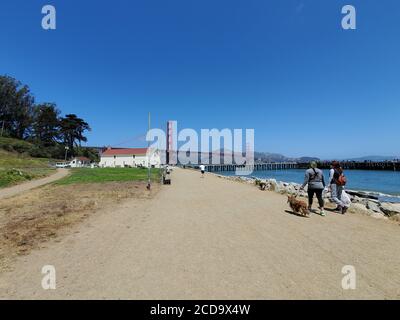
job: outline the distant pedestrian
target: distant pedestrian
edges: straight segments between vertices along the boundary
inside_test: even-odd
[[[344,175],[344,172],[340,165],[339,161],[333,161],[331,165],[330,173],[329,178],[330,182],[331,200],[338,205],[335,210],[341,212],[339,213],[346,214],[347,208],[342,200],[341,201],[342,195],[343,190],[344,192],[344,187],[346,183],[346,179]]]
[[[312,210],[313,198],[315,193],[319,203],[320,215],[325,217],[324,205],[324,201],[322,195],[325,188],[325,183],[323,171],[319,169],[318,170],[316,161],[312,161],[310,164],[310,168],[305,172],[305,177],[304,182],[300,189],[304,189],[307,184],[308,186],[307,192],[308,194],[308,208],[310,212]]]
[[[202,176],[200,177],[204,178],[205,168],[205,166],[204,165],[200,165],[199,167],[201,171]]]

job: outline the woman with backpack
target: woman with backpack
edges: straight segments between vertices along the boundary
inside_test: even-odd
[[[329,177],[330,183],[331,199],[334,203],[338,204],[337,205],[336,211],[338,211],[345,215],[347,208],[341,199],[345,184],[346,184],[346,178],[344,175],[343,169],[341,167],[339,162],[337,161],[333,161],[331,165],[330,175]]]
[[[324,206],[324,201],[322,195],[325,188],[325,183],[323,171],[319,169],[318,170],[316,161],[312,161],[310,164],[310,169],[306,170],[304,182],[300,189],[302,190],[308,183],[308,204],[309,204],[308,208],[311,212],[313,200],[314,194],[315,194],[317,198],[319,203],[320,215],[325,217]]]

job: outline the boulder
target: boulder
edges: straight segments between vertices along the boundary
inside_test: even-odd
[[[269,181],[268,179],[269,189],[269,190],[274,191],[278,191],[278,185],[276,180],[274,179],[270,179]]]
[[[284,182],[277,182],[277,189],[274,191],[281,193],[285,193],[285,187],[283,183]]]
[[[368,213],[368,210],[364,204],[360,203],[355,203],[351,205],[352,210],[361,212],[366,213]]]
[[[297,191],[294,185],[290,184],[286,186],[286,189],[287,193],[294,194],[297,192]]]
[[[384,214],[390,217],[400,214],[400,203],[381,203],[380,206],[380,210],[384,212]]]
[[[302,190],[303,191],[299,191],[298,195],[301,197],[308,197],[308,195],[306,191]]]
[[[374,210],[369,209],[362,203],[353,203],[350,208],[354,211],[370,216],[376,219],[388,219],[384,214],[384,213],[380,211],[378,212],[372,211]]]
[[[371,212],[369,215],[374,218],[377,219],[383,219],[387,220],[389,218],[387,217],[381,212],[377,213],[379,212]]]
[[[378,203],[377,203],[373,201],[369,200],[366,205],[367,209],[374,211],[372,212],[380,213],[381,211],[380,207],[379,207]]]
[[[398,214],[399,215],[395,215],[390,218],[395,221],[400,222],[400,215]]]

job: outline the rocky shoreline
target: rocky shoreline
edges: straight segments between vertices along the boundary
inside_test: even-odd
[[[381,201],[378,193],[349,190],[345,190],[350,197],[352,202],[350,210],[362,213],[378,219],[392,219],[400,222],[400,203],[395,203],[387,201]],[[224,179],[250,184],[264,190],[276,192],[282,194],[298,194],[299,197],[307,197],[307,186],[304,190],[300,190],[301,185],[297,183],[291,183],[279,181],[275,179],[261,179],[253,177],[233,176],[227,176],[216,174],[215,175]],[[329,201],[331,195],[330,192],[324,192],[324,198]],[[260,188],[261,185],[264,188]]]

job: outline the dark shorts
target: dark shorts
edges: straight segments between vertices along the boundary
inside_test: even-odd
[[[205,170],[201,170],[201,173],[204,174],[205,172]]]

